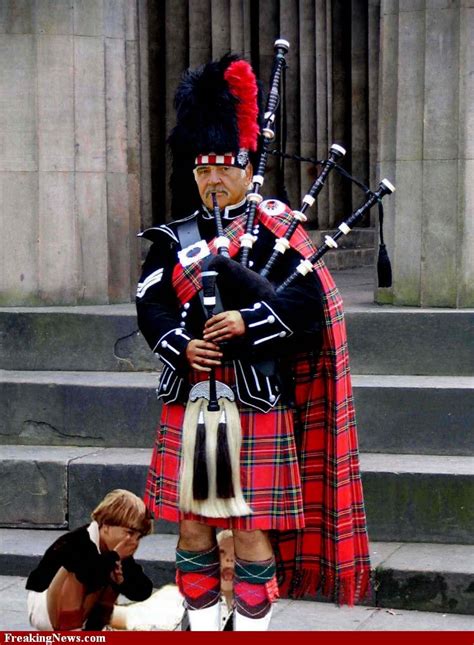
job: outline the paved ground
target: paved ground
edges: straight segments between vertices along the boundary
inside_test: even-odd
[[[416,630],[429,631],[474,631],[474,616],[396,610],[378,609],[368,607],[340,608],[330,604],[305,601],[280,600],[276,605],[271,627],[275,631],[393,631],[412,631]],[[25,578],[19,577],[0,576],[0,631],[30,630],[26,612],[26,601]]]
[[[334,271],[333,269],[331,272],[335,282],[343,297],[345,306],[352,306],[374,304],[374,297],[376,276],[374,267],[361,267],[355,269]]]

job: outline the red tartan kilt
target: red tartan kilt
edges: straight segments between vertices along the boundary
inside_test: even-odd
[[[207,518],[190,513],[182,513],[179,509],[179,476],[181,453],[181,432],[185,410],[185,405],[177,404],[164,405],[148,475],[144,502],[155,517],[175,522],[185,519],[194,520],[218,527],[246,530],[288,530],[305,527],[299,468],[293,430],[293,417],[291,411],[282,405],[267,413],[261,413],[248,407],[239,405],[242,430],[241,465],[241,483],[245,499],[253,511],[252,515],[238,518]],[[234,379],[233,368],[225,367],[217,370],[216,378],[232,386]],[[195,373],[195,381],[207,379],[206,375]]]

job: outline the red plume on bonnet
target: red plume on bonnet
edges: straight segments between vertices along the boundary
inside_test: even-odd
[[[236,107],[237,121],[239,136],[239,146],[248,150],[255,151],[257,148],[257,144],[259,132],[258,120],[258,103],[257,99],[258,91],[257,83],[255,75],[249,63],[244,60],[238,60],[231,63],[227,68],[224,74],[224,77],[228,84],[231,94],[237,98],[239,102]]]

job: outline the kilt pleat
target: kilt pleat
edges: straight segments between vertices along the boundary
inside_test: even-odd
[[[191,513],[182,513],[179,509],[179,477],[181,461],[181,437],[185,408],[182,403],[164,405],[157,433],[146,484],[145,503],[155,517],[175,522],[185,519],[194,520],[218,527],[246,530],[266,530],[273,529],[281,531],[304,528],[304,515],[299,467],[293,429],[293,412],[286,407],[277,405],[273,411],[263,413],[239,404],[242,433],[242,441],[240,457],[240,471],[243,496],[253,512],[249,516],[229,518],[207,518]],[[216,378],[230,385],[234,384],[234,370],[229,364],[216,371]],[[205,375],[193,373],[193,382],[207,379]]]

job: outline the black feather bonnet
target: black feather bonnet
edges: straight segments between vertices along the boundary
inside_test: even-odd
[[[248,62],[235,55],[227,54],[218,61],[213,61],[193,70],[189,69],[185,71],[175,94],[176,124],[168,139],[172,155],[172,173],[170,183],[172,195],[172,217],[179,218],[188,215],[199,206],[200,200],[192,172],[198,155],[213,153],[220,155],[230,152],[240,158],[248,153],[253,157],[259,145],[260,119],[260,87]]]

